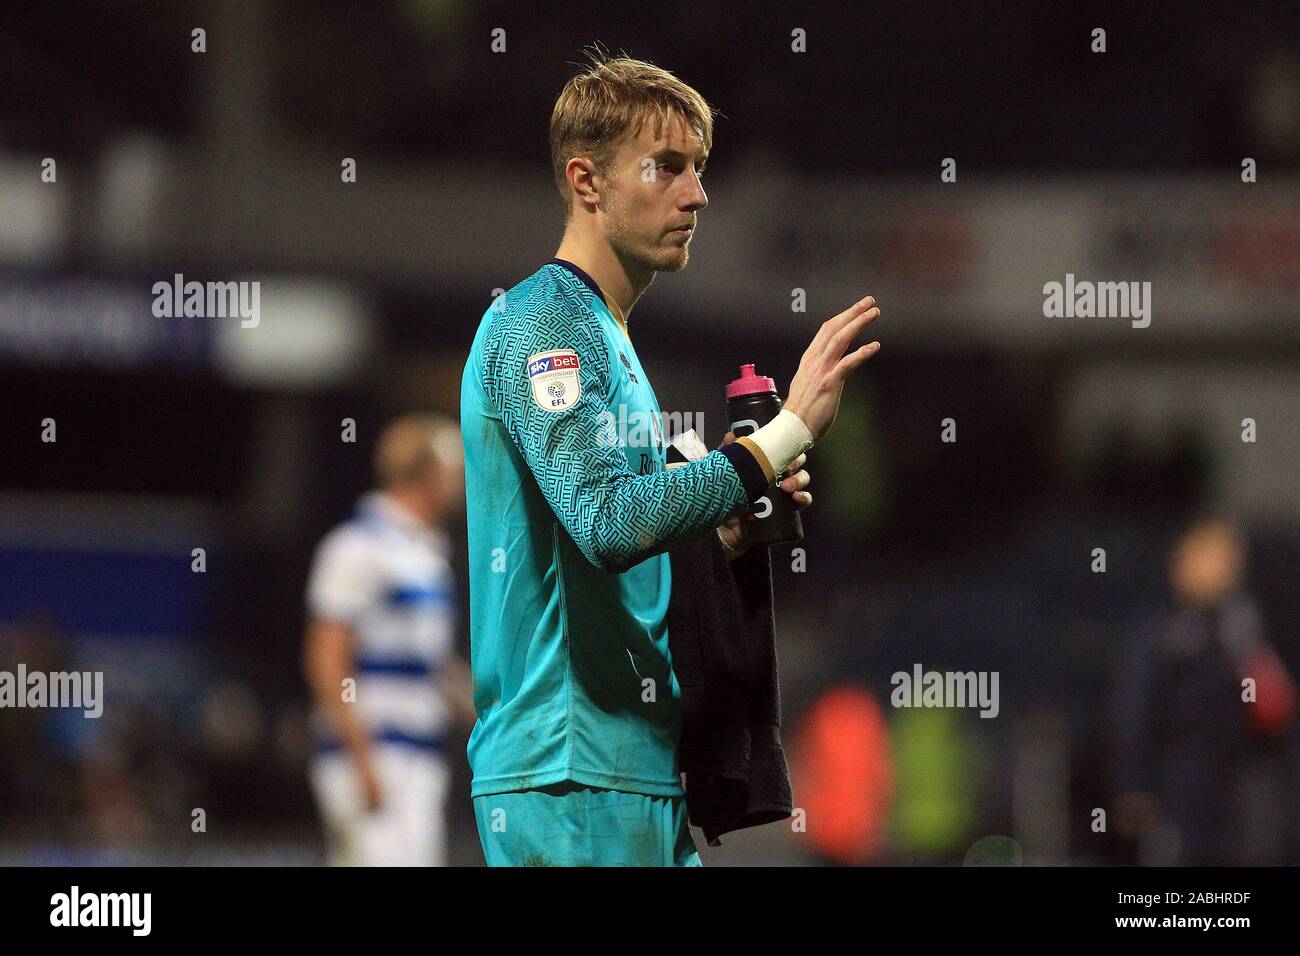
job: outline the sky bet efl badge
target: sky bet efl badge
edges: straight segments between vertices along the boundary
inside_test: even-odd
[[[532,389],[534,400],[543,409],[552,412],[562,412],[577,404],[581,395],[579,372],[580,365],[578,353],[571,349],[559,349],[533,355],[527,361],[526,366]]]

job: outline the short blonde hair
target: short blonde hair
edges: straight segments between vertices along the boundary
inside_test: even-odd
[[[385,427],[376,446],[374,460],[376,479],[380,487],[386,489],[401,487],[421,479],[428,470],[435,468],[442,470],[460,467],[463,455],[459,427],[450,417],[436,413],[412,413],[397,418]]]
[[[550,144],[554,179],[564,204],[566,221],[572,213],[573,198],[565,170],[570,158],[588,155],[602,174],[611,175],[616,148],[627,136],[637,137],[647,119],[653,119],[655,135],[659,136],[670,117],[680,118],[699,135],[704,153],[711,151],[715,111],[699,93],[666,70],[645,61],[624,56],[608,58],[598,50],[591,54],[592,64],[587,70],[571,78],[557,97],[550,123]]]

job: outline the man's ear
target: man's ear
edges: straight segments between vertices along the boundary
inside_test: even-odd
[[[597,181],[599,174],[593,162],[587,156],[572,157],[566,165],[566,175],[575,191],[575,201],[580,201],[595,205],[599,204],[602,183]]]

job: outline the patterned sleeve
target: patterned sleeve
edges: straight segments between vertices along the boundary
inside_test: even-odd
[[[488,399],[498,413],[555,515],[586,558],[602,570],[620,573],[686,539],[716,527],[741,506],[764,493],[767,484],[755,459],[738,442],[674,470],[641,475],[632,471],[616,441],[610,441],[607,415],[612,377],[608,351],[586,319],[549,317],[545,323],[525,314],[499,316],[488,331],[483,350],[483,380]]]

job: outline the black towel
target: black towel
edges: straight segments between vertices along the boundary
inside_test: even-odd
[[[792,797],[786,760],[780,740],[780,702],[776,660],[771,559],[768,548],[754,548],[730,563],[714,530],[670,550],[672,585],[668,615],[669,641],[674,671],[681,687],[684,715],[680,754],[690,823],[702,829],[709,844],[717,847],[724,833],[791,817]]]

